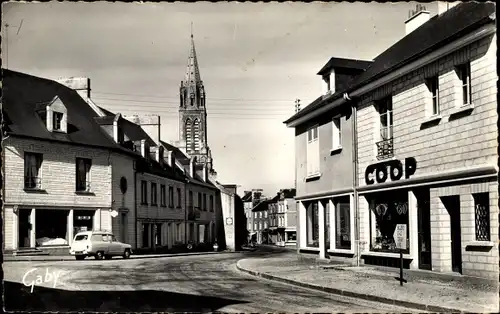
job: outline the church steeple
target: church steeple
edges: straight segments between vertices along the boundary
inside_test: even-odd
[[[185,144],[186,151],[189,155],[197,157],[197,163],[202,164],[207,163],[210,170],[212,167],[212,162],[211,153],[207,143],[207,116],[205,104],[205,92],[203,82],[201,79],[197,57],[192,29],[191,30],[191,42],[186,71],[184,78],[181,82],[180,89],[179,123],[180,131],[180,141]]]

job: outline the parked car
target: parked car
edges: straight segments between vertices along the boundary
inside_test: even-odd
[[[117,241],[115,237],[112,233],[103,231],[84,231],[76,234],[70,249],[70,254],[75,256],[76,260],[82,260],[88,256],[93,256],[100,261],[102,258],[110,259],[114,256],[121,256],[126,259],[129,258],[132,253],[131,245]]]

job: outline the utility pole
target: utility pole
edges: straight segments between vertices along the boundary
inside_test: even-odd
[[[295,111],[296,113],[301,110],[300,105],[300,99],[296,99],[295,102]]]
[[[6,60],[5,68],[9,67],[8,66],[8,35],[9,27],[11,27],[11,25],[7,23],[4,24],[5,28],[5,62]],[[21,20],[20,25],[14,27],[17,27],[16,37],[18,35],[23,23],[23,20]]]

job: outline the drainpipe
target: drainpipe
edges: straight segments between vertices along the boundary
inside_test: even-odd
[[[188,242],[187,239],[187,215],[188,211],[187,202],[187,197],[186,195],[189,182],[190,183],[189,179],[186,179],[185,186],[185,211],[184,209],[185,215],[184,219],[185,233],[185,242],[186,246]]]
[[[351,99],[347,93],[344,93],[343,97],[345,101],[351,102],[352,116],[353,120],[352,127],[352,151],[353,173],[353,187],[354,209],[354,231],[356,247],[356,266],[360,266],[360,236],[359,232],[360,228],[359,213],[359,203],[357,187],[358,187],[358,152],[357,145],[358,147],[357,138],[357,108],[354,101]]]
[[[133,160],[134,180],[134,206],[135,226],[134,230],[135,228],[136,251],[139,247],[138,238],[138,229],[137,225],[138,221],[137,214],[137,161],[135,160]]]

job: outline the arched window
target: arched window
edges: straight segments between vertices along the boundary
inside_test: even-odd
[[[192,129],[191,120],[189,119],[187,119],[185,125],[185,133],[187,152],[191,151],[192,147]]]
[[[195,118],[193,126],[194,132],[193,136],[194,140],[194,149],[195,151],[199,151],[200,149],[200,144],[199,139],[200,141],[199,135],[200,131],[199,126],[199,120]]]

